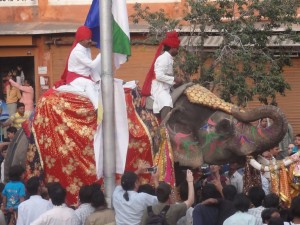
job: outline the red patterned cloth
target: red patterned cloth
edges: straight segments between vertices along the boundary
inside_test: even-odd
[[[139,161],[143,160],[147,162],[151,165],[153,165],[153,157],[152,153],[153,145],[154,129],[156,129],[158,125],[157,120],[153,114],[143,109],[139,109],[138,107],[140,104],[140,97],[135,97],[130,89],[125,92],[126,103],[127,105],[127,110],[129,133],[129,143],[126,162],[125,171],[134,171],[137,169]],[[140,183],[149,183],[150,179],[150,174],[141,176]],[[147,128],[147,124],[150,125]]]
[[[89,184],[96,181],[96,175],[93,145],[94,134],[97,127],[96,114],[90,101],[84,97],[70,93],[58,92],[55,91],[48,95],[41,97],[37,104],[35,116],[33,124],[33,131],[35,136],[37,147],[40,152],[41,157],[45,174],[45,182],[59,181],[67,190],[67,204],[76,204],[79,189],[84,184]]]

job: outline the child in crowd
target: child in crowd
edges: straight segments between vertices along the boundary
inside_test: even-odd
[[[17,218],[17,211],[19,204],[25,200],[25,186],[22,182],[24,174],[25,171],[23,167],[19,165],[15,165],[10,168],[9,173],[9,182],[6,184],[2,193],[3,197],[3,202],[0,209],[6,213],[6,220],[8,224],[13,221]]]
[[[3,158],[3,160],[1,164],[1,182],[4,183],[5,179],[5,174],[4,169],[5,161],[7,154],[8,145],[7,145],[3,147],[1,151],[1,155]]]

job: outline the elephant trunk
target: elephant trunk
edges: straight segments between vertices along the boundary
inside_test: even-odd
[[[260,136],[256,138],[255,142],[256,144],[255,149],[253,149],[249,152],[256,152],[258,153],[272,148],[276,146],[283,138],[287,131],[288,123],[285,114],[277,107],[270,105],[266,105],[244,112],[242,112],[235,108],[232,111],[232,115],[238,120],[244,123],[248,123],[251,122],[256,121],[263,118],[269,118],[273,120],[272,125],[267,128],[260,131]],[[249,129],[249,133],[251,132]],[[251,127],[248,128],[251,129]]]

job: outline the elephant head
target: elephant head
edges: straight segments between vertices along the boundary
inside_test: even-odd
[[[268,105],[259,107],[248,111],[242,111],[233,105],[221,101],[221,99],[209,101],[203,97],[207,104],[198,103],[188,98],[186,90],[186,95],[182,94],[175,103],[173,109],[170,113],[165,123],[169,133],[174,155],[174,161],[179,163],[182,166],[199,167],[202,163],[217,164],[222,164],[227,162],[240,160],[247,155],[254,154],[258,154],[275,146],[281,141],[285,134],[287,129],[287,121],[285,116],[281,110],[277,107]],[[250,123],[266,117],[272,119],[272,125],[265,129],[260,128]]]

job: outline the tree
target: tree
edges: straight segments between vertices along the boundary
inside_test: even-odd
[[[291,87],[283,78],[283,70],[285,66],[291,66],[291,56],[293,49],[283,45],[284,40],[299,41],[299,34],[292,29],[295,24],[299,24],[297,17],[297,0],[218,0],[214,1],[204,0],[186,0],[186,4],[184,21],[188,23],[189,40],[188,45],[182,48],[176,61],[176,72],[190,81],[192,74],[198,73],[196,81],[213,91],[218,92],[219,96],[226,101],[244,106],[256,96],[262,103],[276,105],[276,94],[285,95],[285,91]],[[182,22],[168,17],[163,10],[153,13],[147,6],[144,10],[140,4],[135,5],[135,14],[130,16],[136,24],[144,19],[149,25],[148,41],[152,39],[152,43],[159,42],[166,31],[176,28],[181,29]],[[221,44],[213,51],[209,52],[205,51],[205,40],[211,36],[217,36]]]

